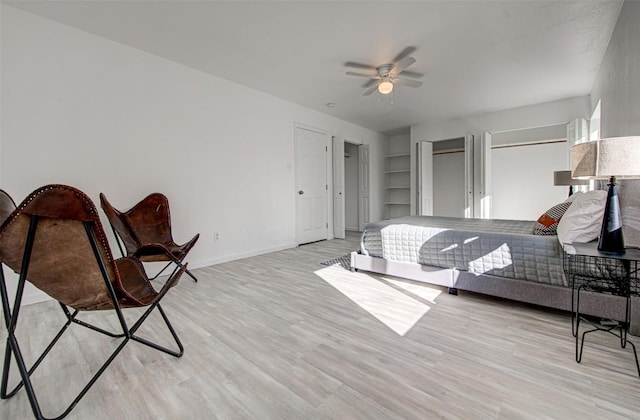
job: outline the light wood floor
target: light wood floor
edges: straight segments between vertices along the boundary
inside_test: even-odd
[[[640,383],[630,351],[621,349],[615,339],[604,334],[595,335],[587,342],[582,364],[576,364],[568,314],[462,292],[459,296],[448,295],[442,288],[318,265],[322,260],[342,255],[358,247],[358,236],[350,235],[347,240],[325,241],[275,253],[194,270],[200,281],[197,285],[186,276],[166,297],[163,304],[186,348],[180,360],[132,342],[122,352],[68,418],[75,419],[425,419],[437,418],[576,419],[640,418]],[[46,416],[57,415],[117,342],[74,325],[33,377]],[[20,318],[22,349],[29,361],[43,347],[63,318],[54,302],[25,306]],[[0,419],[23,419],[32,417],[24,389],[15,397],[0,402]],[[161,319],[154,314],[139,333],[164,340]],[[91,313],[84,318],[105,325],[115,325],[113,316]],[[1,351],[7,335],[3,330]]]

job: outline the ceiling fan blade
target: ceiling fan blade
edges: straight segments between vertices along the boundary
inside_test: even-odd
[[[420,78],[424,76],[424,74],[422,73],[404,70],[398,73],[397,72],[397,77],[401,78],[405,77],[414,78]]]
[[[422,86],[423,82],[414,80],[398,78],[394,80],[394,84],[403,85],[415,88]]]
[[[345,62],[344,65],[346,67],[356,68],[359,69],[376,70],[376,67],[371,65],[354,62]]]
[[[405,69],[417,61],[412,57],[406,57],[398,61],[394,66],[393,71],[396,75],[397,74],[401,72]]]
[[[346,74],[346,75],[370,78],[375,77],[375,74],[369,74],[354,72],[349,71],[344,73]]]
[[[378,81],[378,79],[372,78],[363,85],[362,86],[363,88],[367,88],[371,86]]]
[[[392,62],[395,66],[396,65],[403,59],[413,53],[416,49],[416,47],[410,46],[408,47],[407,47],[394,58]]]
[[[378,84],[376,84],[364,93],[363,96],[368,96],[375,92],[377,90],[378,86]]]

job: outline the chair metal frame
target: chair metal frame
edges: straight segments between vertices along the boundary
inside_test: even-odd
[[[180,269],[184,264],[171,253],[163,250],[162,252],[169,258],[169,262],[154,276],[149,279],[154,280],[160,276],[165,270],[173,264],[176,264],[176,266],[169,276],[170,277],[174,275],[178,269]],[[112,225],[112,229],[115,239],[116,237],[116,243],[121,254],[124,257],[128,255],[123,248],[122,244],[122,240],[116,229]],[[190,276],[196,283],[198,280],[189,270],[185,270],[186,274]]]
[[[40,217],[32,214],[26,240],[14,303],[11,309],[4,273],[4,264],[0,264],[0,292],[5,323],[8,332],[0,390],[0,398],[5,399],[12,397],[24,386],[28,396],[32,410],[36,418],[47,420],[61,419],[68,415],[94,384],[130,340],[135,341],[173,356],[181,357],[184,351],[184,347],[160,304],[160,300],[175,283],[185,268],[175,277],[168,280],[161,289],[154,300],[132,326],[128,326],[124,316],[106,266],[99,249],[98,241],[92,228],[94,222],[86,221],[82,222],[114,309],[117,315],[122,332],[114,333],[75,318],[80,311],[75,309],[72,313],[65,304],[59,302],[67,321],[31,367],[27,367],[15,333],[17,324],[36,234]],[[31,376],[72,323],[82,326],[113,338],[124,338],[121,342],[64,411],[56,417],[44,417],[31,381]],[[137,331],[156,307],[162,317],[179,350],[172,350],[136,335]],[[8,384],[12,355],[16,362],[21,378],[20,382],[9,392]]]

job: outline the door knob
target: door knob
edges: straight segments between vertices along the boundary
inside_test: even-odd
[[[303,190],[299,190],[298,193],[299,195],[303,195],[304,193],[304,191]]]

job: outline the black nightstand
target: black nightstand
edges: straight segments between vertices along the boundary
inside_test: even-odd
[[[627,339],[631,313],[630,296],[640,296],[639,286],[640,282],[638,270],[640,265],[640,249],[627,249],[625,253],[621,255],[602,253],[597,250],[597,242],[590,243],[576,243],[564,244],[564,270],[572,288],[572,332],[576,339],[576,361],[580,364],[586,334],[598,331],[607,332],[619,338],[622,349],[629,343],[634,353],[638,373],[640,376],[640,365],[635,345]],[[609,294],[623,297],[626,303],[625,321],[597,321],[580,313],[580,294],[583,291]],[[581,321],[587,322],[592,328],[580,334],[579,330]]]

